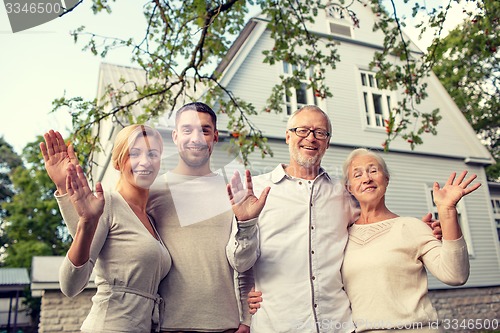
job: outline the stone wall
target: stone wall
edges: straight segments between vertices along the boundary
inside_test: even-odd
[[[92,304],[91,299],[95,293],[95,289],[89,289],[82,292],[82,293],[73,298],[69,298],[64,295],[58,290],[45,290],[43,298],[42,296],[39,329],[39,333],[50,333],[54,332],[63,333],[80,333],[80,327],[90,310]]]
[[[429,292],[433,305],[437,309],[439,318],[446,332],[484,332],[495,331],[500,332],[500,286],[495,287],[471,288],[444,290],[433,290]]]
[[[454,289],[448,290],[433,290],[429,292],[432,301],[446,332],[479,332],[500,331],[500,286],[496,287]],[[42,298],[39,328],[39,333],[59,332],[64,333],[80,333],[79,329],[83,321],[90,310],[91,304],[91,298],[95,293],[95,289],[88,289],[73,298],[66,297],[58,290],[47,290]]]

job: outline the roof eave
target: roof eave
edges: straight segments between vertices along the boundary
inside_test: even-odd
[[[258,22],[254,19],[250,19],[248,23],[247,23],[242,31],[238,36],[229,49],[226,55],[219,64],[214,71],[214,75],[217,76],[223,73],[232,61],[242,46],[248,38]]]

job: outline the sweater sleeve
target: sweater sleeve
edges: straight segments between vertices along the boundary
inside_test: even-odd
[[[59,274],[60,288],[64,295],[68,297],[73,297],[77,295],[82,292],[85,287],[87,286],[94,267],[94,262],[91,260],[87,261],[84,265],[78,267],[74,265],[66,255],[59,270]]]
[[[414,231],[415,240],[419,242],[417,254],[429,272],[442,282],[454,286],[465,284],[469,276],[469,258],[466,243],[463,236],[456,240],[445,240],[441,241],[437,240],[433,234],[431,229],[424,223],[415,219],[412,224]]]
[[[259,256],[259,248],[258,225],[257,227],[258,218],[246,221],[238,221],[234,218],[232,230],[226,249],[227,258],[231,266],[238,272],[244,272],[253,267]]]
[[[58,204],[61,214],[71,236],[74,237],[75,235],[79,218],[78,214],[71,202],[68,193],[61,195],[56,191],[54,195]]]
[[[91,244],[89,260],[84,264],[80,266],[75,266],[67,256],[64,259],[59,271],[60,290],[68,297],[73,297],[81,293],[86,286],[87,286],[98,257],[107,239],[111,223],[111,219],[109,209],[112,205],[111,201],[111,197],[107,194],[105,208],[103,214],[100,219]],[[68,201],[70,206],[72,206],[68,199],[62,204],[66,205]],[[78,216],[76,212],[73,207],[73,212]],[[76,223],[75,225],[75,232],[76,230]],[[67,210],[69,207],[65,207]]]
[[[242,273],[237,273],[237,277],[239,293],[239,297],[241,309],[241,323],[250,326],[251,316],[247,302],[248,294],[254,285],[253,269],[248,270]]]

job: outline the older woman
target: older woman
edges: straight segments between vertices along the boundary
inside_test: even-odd
[[[468,280],[469,266],[467,247],[458,222],[456,206],[462,197],[476,190],[481,184],[470,185],[477,175],[473,175],[464,181],[467,171],[462,172],[458,178],[453,172],[442,189],[437,182],[433,187],[433,198],[438,210],[442,231],[442,242],[437,240],[430,229],[418,219],[399,216],[388,209],[385,202],[385,195],[390,177],[384,160],[376,154],[365,149],[356,149],[348,157],[343,166],[344,177],[347,190],[354,196],[359,203],[361,210],[360,216],[349,229],[349,241],[346,247],[342,272],[345,289],[351,302],[352,314],[357,327],[356,332],[405,329],[418,329],[419,332],[436,331],[437,314],[428,296],[426,269],[443,282],[450,285],[462,285]]]
[[[146,212],[149,188],[159,172],[163,143],[160,133],[149,126],[141,125],[130,125],[121,130],[116,137],[112,154],[112,164],[120,173],[116,190],[104,193],[100,183],[96,187],[96,196],[91,190],[80,166],[67,161],[76,161],[71,148],[67,151],[66,146],[59,133],[51,131],[45,135],[45,142],[40,145],[48,173],[58,186],[58,202],[64,218],[73,237],[73,241],[60,269],[60,281],[62,293],[70,297],[76,296],[85,288],[93,271],[96,273],[95,283],[98,289],[92,300],[92,307],[81,328],[82,332],[151,332],[152,321],[159,325],[159,306],[162,301],[157,293],[159,283],[167,274],[171,266],[171,258],[157,231],[153,222]],[[65,177],[66,183],[65,190],[61,183]]]

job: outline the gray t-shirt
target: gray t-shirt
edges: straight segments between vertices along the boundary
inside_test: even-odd
[[[168,171],[165,175],[160,175],[150,189],[150,197],[147,209],[149,214],[154,218],[159,233],[168,248],[172,258],[172,267],[168,275],[160,284],[159,292],[165,301],[165,310],[162,330],[191,331],[219,331],[238,328],[240,321],[239,300],[238,293],[243,295],[241,301],[243,323],[249,325],[250,319],[246,303],[247,293],[253,285],[253,279],[236,278],[226,256],[226,247],[231,231],[233,216],[223,177],[215,174],[201,177],[180,175]],[[248,284],[244,284],[245,279]]]

